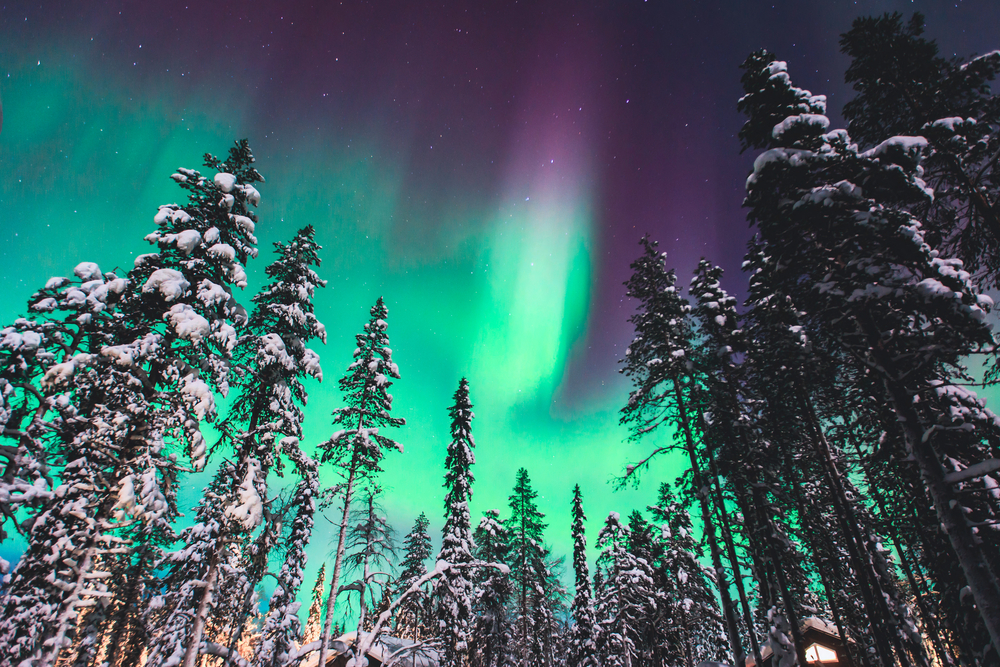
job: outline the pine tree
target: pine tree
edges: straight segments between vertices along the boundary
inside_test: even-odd
[[[302,642],[303,645],[319,640],[322,611],[323,594],[325,581],[326,564],[324,561],[319,571],[312,592],[310,605]]]
[[[315,336],[325,341],[325,330],[313,314],[312,299],[315,287],[325,284],[310,267],[319,263],[312,227],[301,230],[289,244],[275,243],[278,258],[265,269],[273,281],[254,297],[255,308],[237,342],[234,356],[238,366],[239,393],[222,427],[237,445],[232,469],[221,473],[230,486],[220,481],[219,495],[204,508],[202,529],[187,532],[181,562],[172,556],[172,567],[180,567],[180,575],[167,577],[167,605],[172,611],[166,622],[171,640],[186,642],[185,660],[193,664],[207,623],[230,628],[234,638],[225,643],[235,645],[251,612],[254,592],[263,574],[275,529],[266,515],[267,476],[281,452],[276,451],[281,435],[288,439],[285,453],[302,462],[297,443],[303,418],[301,407],[306,398],[301,379],[307,374],[322,379],[317,354],[305,346]],[[249,542],[247,558],[226,562],[223,552],[235,541]],[[207,582],[192,601],[182,595],[191,576]],[[223,588],[231,601],[224,618],[215,618],[217,601]],[[250,534],[264,523],[260,538],[250,542]],[[191,573],[189,559],[199,563],[203,571]],[[150,659],[160,659],[159,644],[155,642]],[[186,635],[191,604],[197,607]],[[307,475],[307,465],[298,471]]]
[[[648,563],[630,553],[628,549],[630,533],[627,527],[622,524],[617,512],[611,512],[605,522],[598,539],[598,546],[602,549],[597,563],[601,574],[602,586],[597,595],[596,614],[600,629],[600,645],[601,664],[616,667],[630,667],[641,663],[639,641],[642,627],[650,618],[650,603],[657,595],[651,569]]]
[[[682,446],[689,459],[692,488],[700,503],[705,539],[709,545],[735,664],[742,664],[745,659],[735,609],[730,594],[715,527],[715,519],[709,496],[709,485],[704,476],[692,398],[694,390],[692,336],[689,304],[678,292],[675,272],[666,268],[663,255],[656,251],[657,243],[644,236],[639,243],[643,246],[643,255],[631,264],[633,274],[626,283],[628,297],[639,300],[638,311],[629,319],[635,328],[635,337],[627,349],[620,372],[632,379],[634,388],[621,412],[620,422],[630,427],[632,440],[640,439],[665,424],[672,424],[677,428]],[[628,467],[626,478],[633,476],[658,454],[671,449],[671,445],[661,445],[637,465]]]
[[[692,522],[686,509],[675,499],[669,484],[663,482],[658,489],[657,504],[649,508],[655,520],[660,523],[660,535],[654,538],[661,552],[654,577],[663,583],[662,590],[668,609],[665,615],[662,645],[664,664],[693,666],[703,661],[721,661],[725,654],[726,633],[714,590],[714,573],[701,563],[701,553],[694,534]]]
[[[638,654],[643,656],[654,665],[664,664],[662,652],[665,636],[665,620],[668,610],[668,603],[655,568],[661,559],[661,545],[654,539],[653,527],[645,518],[639,510],[633,510],[629,515],[626,549],[632,559],[648,572],[653,583],[641,605],[642,612],[631,630],[634,637]]]
[[[527,470],[521,467],[517,473],[516,484],[509,499],[510,515],[504,524],[509,536],[509,561],[514,589],[514,640],[512,649],[516,657],[516,664],[527,667],[543,660],[543,656],[531,655],[531,642],[536,632],[532,611],[532,594],[540,584],[543,574],[541,570],[546,553],[543,545],[544,515],[538,511],[535,501],[537,494],[532,489]]]
[[[268,610],[254,656],[254,664],[263,667],[283,667],[291,662],[291,653],[295,645],[303,639],[300,621],[297,614],[300,604],[296,599],[302,580],[307,559],[305,551],[312,533],[316,508],[315,498],[319,491],[319,481],[316,462],[301,451],[297,438],[287,436],[281,442],[282,449],[295,464],[301,480],[297,485],[292,503],[296,509],[284,562],[278,574],[278,583],[270,599]]]
[[[403,540],[404,558],[400,564],[401,571],[396,586],[397,594],[405,592],[418,580],[427,574],[426,562],[431,557],[431,539],[427,532],[429,522],[423,511],[417,518],[412,529]],[[431,633],[428,621],[429,596],[422,590],[408,598],[401,604],[396,616],[396,636],[417,641],[427,638]]]
[[[62,479],[71,493],[57,496],[52,505],[68,511],[83,530],[69,526],[57,527],[36,522],[32,529],[37,531],[7,592],[14,600],[29,589],[43,592],[46,586],[29,583],[36,553],[53,557],[52,545],[45,545],[53,533],[69,536],[57,550],[69,549],[55,558],[76,563],[66,574],[72,578],[47,594],[45,630],[24,635],[22,623],[32,612],[9,615],[1,632],[8,645],[29,646],[19,636],[47,647],[41,664],[54,664],[74,633],[77,605],[94,596],[99,607],[105,607],[105,576],[90,571],[115,535],[115,523],[128,516],[147,525],[143,534],[172,540],[170,522],[176,514],[177,455],[187,453],[195,470],[203,466],[206,448],[198,426],[215,415],[213,390],[225,392],[229,358],[235,339],[233,325],[242,315],[228,288],[246,285],[242,263],[256,254],[251,228],[259,195],[251,183],[261,180],[246,142],[238,142],[225,163],[206,155],[206,165],[220,172],[223,186],[193,170],[181,170],[172,177],[191,193],[185,208],[175,205],[163,207],[154,219],[160,229],[146,238],[159,246],[159,253],[140,256],[125,282],[106,284],[95,264],[86,266],[87,280],[65,297],[93,311],[78,318],[81,324],[96,322],[93,313],[106,311],[108,293],[120,294],[114,316],[104,334],[80,340],[94,346],[48,368],[40,381],[44,392],[65,393],[59,446],[67,453],[63,469],[73,471]],[[86,625],[86,632],[99,632],[100,623]],[[92,639],[80,639],[79,646],[96,646]],[[52,297],[43,308],[59,303]],[[21,598],[16,605],[29,609]]]
[[[942,59],[935,41],[924,38],[924,17],[917,12],[905,23],[901,14],[896,13],[875,17],[860,17],[853,22],[851,30],[841,36],[841,50],[852,59],[845,76],[858,95],[843,106],[850,136],[867,148],[895,135],[922,136],[928,141],[922,176],[935,191],[933,200],[917,203],[912,211],[926,224],[929,242],[944,253],[960,258],[982,288],[995,288],[1000,275],[1000,216],[996,207],[1000,199],[995,156],[1000,146],[1000,106],[989,85],[1000,71],[1000,52],[995,51],[964,62],[960,58]]]
[[[512,583],[509,574],[493,568],[482,568],[477,572],[474,609],[475,625],[472,634],[474,641],[472,645],[471,664],[475,667],[507,667],[514,664],[511,652],[512,632],[507,606],[512,593]],[[484,563],[508,564],[510,556],[509,531],[499,520],[499,510],[486,510],[474,534],[475,558]]]
[[[347,374],[341,378],[339,385],[345,396],[346,407],[334,411],[334,425],[344,426],[331,439],[320,446],[323,451],[323,462],[332,462],[345,479],[339,490],[342,505],[338,544],[326,607],[326,616],[321,637],[320,664],[325,664],[328,653],[331,626],[342,568],[350,507],[358,480],[372,479],[381,469],[380,463],[386,449],[401,450],[401,446],[382,433],[382,429],[405,425],[405,419],[391,417],[392,398],[388,391],[392,384],[391,378],[399,379],[398,367],[392,361],[388,338],[386,319],[388,311],[380,296],[371,311],[371,318],[364,328],[364,332],[356,335],[357,347],[354,352],[355,361],[349,366]]]
[[[299,230],[289,243],[274,243],[276,259],[265,269],[270,281],[253,299],[255,306],[234,353],[239,381],[239,394],[222,427],[233,444],[239,469],[254,465],[260,467],[255,479],[257,494],[262,498],[268,498],[268,478],[272,470],[282,475],[282,455],[284,438],[302,438],[303,407],[308,399],[302,382],[307,375],[323,381],[318,354],[306,346],[314,338],[326,342],[326,330],[313,313],[315,289],[327,285],[312,268],[320,265],[319,250],[312,225]],[[263,528],[255,539],[238,531],[223,539],[237,538],[242,544],[241,559],[223,573],[227,597],[233,601],[216,621],[234,629],[230,645],[236,642],[254,609],[253,597],[265,573],[270,554],[279,539],[278,528],[280,517],[272,515],[270,502],[261,507]],[[302,453],[293,448],[296,458]]]
[[[576,590],[572,607],[573,626],[571,631],[570,652],[567,662],[568,667],[597,667],[596,647],[596,623],[586,551],[586,539],[584,525],[585,517],[582,505],[582,495],[578,484],[574,486],[572,508],[572,535],[574,544],[573,561]]]
[[[775,287],[799,304],[809,303],[807,319],[881,381],[902,427],[907,454],[914,462],[967,581],[995,650],[1000,644],[1000,590],[990,556],[970,521],[981,521],[994,514],[988,503],[956,493],[963,484],[982,485],[992,466],[991,442],[996,438],[994,418],[962,384],[968,380],[960,359],[995,343],[983,320],[990,301],[981,298],[958,261],[940,257],[926,242],[921,225],[903,206],[930,196],[917,168],[928,141],[922,138],[895,137],[861,153],[844,131],[826,132],[826,116],[794,114],[774,126],[769,139],[761,131],[780,110],[752,103],[743,138],[758,137],[767,151],[758,157],[747,185],[749,216],[774,256],[781,257],[771,272]],[[781,70],[780,85],[794,92],[783,66],[759,51],[745,63],[746,99],[756,100],[758,83],[775,81],[774,71]],[[912,625],[900,625],[893,640],[902,643],[918,640]]]
[[[474,417],[469,396],[467,379],[462,378],[454,395],[454,402],[450,410],[452,439],[448,447],[445,465],[445,522],[442,534],[442,546],[437,559],[453,565],[473,562],[474,547],[468,503],[471,499],[473,478],[471,468],[475,461],[473,450],[475,445],[471,430],[471,421]],[[466,571],[448,571],[435,581],[433,592],[439,637],[442,643],[442,667],[462,667],[468,663],[472,624],[473,586]]]

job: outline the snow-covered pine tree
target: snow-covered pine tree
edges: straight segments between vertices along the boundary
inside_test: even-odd
[[[586,550],[586,538],[584,525],[585,517],[582,504],[582,494],[578,484],[574,486],[572,506],[572,536],[574,544],[573,559],[575,587],[575,593],[572,605],[572,613],[573,625],[571,631],[567,667],[597,667],[597,661],[596,622]]]
[[[476,572],[474,612],[475,624],[472,634],[473,640],[470,661],[473,667],[508,667],[514,664],[511,652],[512,629],[507,608],[512,592],[512,583],[509,575],[494,568],[482,568]],[[475,556],[480,562],[508,564],[510,555],[509,532],[499,520],[499,510],[492,509],[485,512],[474,534]]]
[[[81,369],[92,363],[94,357],[78,356],[92,354],[113,340],[116,331],[115,307],[127,282],[113,274],[103,274],[95,263],[82,262],[75,269],[72,278],[52,277],[28,302],[29,318],[17,318],[13,324],[0,329],[0,455],[4,472],[0,479],[0,544],[9,537],[8,529],[27,530],[36,514],[52,496],[53,482],[49,458],[59,456],[52,421],[56,398],[64,403],[80,392],[68,392],[61,382],[40,383],[50,369],[59,366],[49,378],[54,380],[72,372],[76,366],[60,366],[77,358]],[[3,565],[3,573],[7,574],[10,567]]]
[[[89,535],[77,544],[72,575],[78,583],[61,588],[57,596],[66,602],[45,607],[58,613],[35,638],[49,646],[41,664],[56,662],[72,631],[76,606],[91,593],[87,583],[102,580],[89,572],[99,545],[111,537],[112,519],[128,516],[169,532],[169,523],[175,513],[176,476],[183,470],[176,461],[179,448],[187,452],[196,470],[204,464],[205,446],[199,428],[201,421],[214,418],[213,388],[224,390],[229,357],[235,338],[232,323],[242,316],[229,291],[229,284],[246,284],[241,263],[254,254],[254,238],[238,218],[254,224],[250,207],[260,197],[250,183],[260,179],[245,141],[234,146],[226,163],[206,155],[206,165],[223,172],[226,188],[239,188],[238,194],[224,198],[221,186],[192,170],[182,170],[173,177],[191,192],[185,209],[175,205],[162,207],[155,220],[161,229],[146,238],[160,246],[160,253],[140,256],[121,292],[113,336],[97,343],[89,355],[65,360],[48,369],[41,383],[53,389],[72,386],[76,398],[75,413],[89,415],[86,421],[73,416],[74,435],[60,438],[72,453],[70,470],[78,470],[87,482],[70,484],[70,488],[90,495],[73,514],[89,526]],[[103,310],[95,301],[109,290],[95,265],[90,266],[97,274],[87,280],[96,297],[92,299],[81,289],[66,295]],[[89,449],[88,440],[105,452],[101,462],[80,453]],[[58,503],[66,508],[77,501],[63,495]],[[13,582],[10,591],[15,592],[21,584]],[[192,283],[206,289],[191,290]]]
[[[1000,191],[995,158],[1000,145],[1000,98],[990,88],[1000,68],[1000,50],[967,60],[957,56],[947,59],[940,56],[937,43],[924,37],[924,17],[917,12],[908,22],[896,13],[855,19],[850,31],[841,36],[841,50],[852,59],[845,77],[858,94],[844,106],[844,114],[852,137],[866,149],[893,135],[919,135],[928,141],[920,165],[923,180],[934,190],[934,196],[906,203],[906,208],[923,223],[925,240],[943,255],[959,257],[974,282],[983,289],[995,288],[1000,280]],[[943,589],[965,586],[961,576],[948,576],[954,560],[947,558],[929,566],[938,573],[939,596],[917,598],[923,617],[935,610],[950,617],[947,623],[964,629],[958,637],[969,641],[979,622],[965,620],[956,596]],[[928,632],[935,638],[938,619],[926,618]],[[986,376],[994,381],[1000,373],[996,360]],[[901,477],[895,471],[884,479],[892,486]],[[890,527],[901,525],[898,519],[885,522]],[[922,531],[930,542],[936,539],[927,531]],[[954,648],[967,655],[969,649]],[[993,563],[994,574],[999,564]]]
[[[200,431],[200,422],[216,418],[213,392],[228,394],[231,355],[237,340],[235,327],[246,323],[246,312],[232,297],[231,286],[246,287],[245,262],[257,255],[253,209],[261,198],[253,184],[263,180],[253,166],[254,159],[246,140],[233,146],[225,163],[207,154],[204,165],[218,172],[211,180],[194,170],[180,169],[171,177],[190,193],[185,208],[175,205],[161,206],[155,220],[160,229],[145,238],[159,247],[159,252],[138,257],[129,278],[135,289],[127,292],[122,304],[131,340],[105,349],[103,353],[127,372],[138,377],[136,383],[159,391],[149,398],[151,419],[140,425],[140,433],[149,434],[137,439],[149,452],[142,457],[149,462],[137,467],[130,477],[142,479],[144,492],[164,497],[168,508],[167,520],[176,516],[174,467],[161,443],[178,439],[189,448],[194,470],[203,468],[207,448]],[[151,654],[161,656],[183,650],[179,645],[167,648],[158,641],[167,635],[183,643],[186,635],[169,632],[150,637]],[[157,595],[148,604],[156,610],[168,599]],[[134,505],[136,511],[163,503],[143,502]],[[133,507],[126,500],[119,502],[128,510]],[[152,585],[149,590],[159,592],[162,586]],[[210,595],[200,596],[206,603],[212,599]],[[206,508],[203,519],[213,511]]]
[[[532,594],[540,583],[543,575],[539,568],[544,563],[545,551],[543,544],[544,516],[538,509],[535,500],[538,494],[532,490],[527,470],[521,467],[517,473],[515,486],[509,498],[510,516],[504,523],[509,535],[509,562],[514,590],[514,617],[512,651],[516,664],[526,667],[538,664],[543,657],[531,654],[531,644],[536,630],[532,613]]]
[[[280,441],[281,450],[296,465],[296,471],[300,477],[292,501],[295,511],[291,533],[288,538],[285,560],[277,576],[278,583],[270,599],[259,642],[256,647],[253,663],[256,667],[284,667],[291,664],[291,651],[303,639],[298,610],[301,605],[296,600],[301,585],[307,558],[305,551],[312,534],[316,505],[315,498],[319,491],[319,480],[316,462],[300,450],[298,438],[287,436]]]
[[[696,269],[688,291],[695,301],[693,311],[697,324],[698,341],[692,352],[698,380],[692,396],[700,414],[709,476],[712,486],[713,498],[730,567],[733,573],[745,627],[748,631],[750,646],[757,665],[762,661],[734,534],[743,527],[736,526],[721,481],[720,457],[726,458],[725,449],[746,449],[749,438],[747,417],[740,393],[741,375],[734,356],[746,352],[746,347],[735,300],[720,286],[724,271],[703,258]]]
[[[445,523],[442,532],[442,546],[437,559],[452,564],[472,563],[474,547],[469,509],[473,478],[471,467],[475,462],[473,450],[475,445],[471,429],[473,416],[467,379],[462,378],[453,398],[454,403],[449,410],[452,439],[448,446],[445,464]],[[443,667],[464,667],[468,664],[472,624],[472,611],[474,591],[469,571],[447,571],[435,581],[432,594],[437,625],[437,635],[440,639],[442,648],[441,663]]]
[[[404,557],[399,566],[401,571],[395,587],[397,594],[405,592],[415,582],[427,574],[426,562],[431,557],[431,540],[427,531],[429,523],[425,513],[421,512],[410,531],[403,540]],[[397,610],[395,630],[397,637],[420,641],[432,635],[429,625],[429,596],[422,590],[407,598]]]
[[[106,391],[115,390],[106,376],[94,370],[101,347],[114,339],[118,326],[114,305],[127,283],[113,274],[103,274],[95,263],[83,262],[74,269],[74,279],[54,278],[28,302],[34,319],[19,318],[13,326],[4,328],[0,346],[0,419],[3,423],[1,454],[8,459],[0,483],[0,524],[13,522],[29,543],[0,596],[0,633],[14,660],[29,659],[53,665],[60,650],[74,642],[88,656],[96,649],[96,632],[106,610],[107,581],[90,570],[103,573],[115,551],[123,550],[120,538],[110,534],[117,524],[109,511],[100,509],[119,470],[116,452],[122,433],[122,427],[100,421],[115,414],[101,404]],[[85,626],[78,624],[78,608],[94,604]],[[50,463],[63,468],[57,485],[52,479]],[[3,562],[0,566],[7,573],[10,564]]]
[[[238,379],[238,395],[221,427],[234,445],[237,468],[242,471],[256,465],[256,492],[263,500],[268,498],[268,475],[273,470],[281,475],[284,437],[302,438],[303,407],[308,399],[303,383],[306,375],[322,382],[322,371],[318,354],[307,346],[314,338],[326,342],[325,326],[315,317],[313,301],[316,288],[327,285],[312,268],[320,266],[319,247],[312,225],[299,230],[288,243],[274,242],[276,258],[264,271],[271,280],[253,299],[254,308],[234,352],[235,373]],[[223,582],[227,596],[232,600],[216,623],[241,629],[252,610],[252,597],[265,573],[270,553],[280,536],[276,533],[279,518],[272,515],[266,502],[261,512],[264,528],[254,541],[234,523],[227,526],[236,531],[223,539],[236,539],[243,543],[241,558],[234,567],[223,568]],[[234,483],[233,496],[239,493]]]
[[[321,626],[322,610],[325,586],[326,563],[321,564],[311,595],[311,601],[302,640],[303,645],[319,640]]]
[[[35,386],[55,357],[54,351],[49,351],[49,336],[55,333],[60,324],[43,320],[36,322],[20,317],[14,324],[0,329],[0,460],[4,473],[0,478],[0,544],[10,537],[9,529],[21,530],[16,514],[19,510],[33,516],[45,500],[49,500],[54,483],[51,477],[48,461],[45,414],[49,409],[51,399],[43,395]],[[3,562],[0,567],[4,575],[9,574],[9,563]]]
[[[743,664],[745,658],[734,604],[730,596],[728,579],[721,558],[721,552],[707,483],[702,468],[701,456],[695,430],[698,426],[691,404],[693,385],[692,327],[689,303],[679,294],[674,271],[666,268],[664,255],[656,251],[657,243],[644,236],[640,241],[644,253],[630,265],[634,273],[625,284],[628,296],[638,301],[638,311],[629,318],[635,329],[635,337],[627,349],[621,372],[632,380],[634,388],[621,412],[620,422],[630,427],[632,441],[641,439],[664,424],[676,426],[682,446],[689,459],[692,488],[700,503],[705,539],[709,544],[735,664]],[[671,449],[673,445],[660,445],[637,465],[627,467],[626,479],[639,472],[658,454]]]
[[[391,417],[392,398],[388,391],[392,384],[392,379],[399,379],[398,367],[392,360],[388,337],[386,333],[388,310],[380,296],[370,312],[371,316],[362,333],[356,335],[357,346],[353,355],[355,360],[350,365],[338,385],[345,395],[346,407],[334,411],[333,425],[344,427],[319,447],[323,450],[322,462],[331,462],[345,481],[338,487],[341,504],[338,543],[326,606],[326,614],[321,635],[320,664],[324,664],[328,654],[331,627],[342,568],[350,508],[357,481],[372,478],[381,470],[380,463],[386,449],[401,451],[402,446],[382,433],[382,429],[405,425],[405,419]]]
[[[1000,187],[995,156],[1000,148],[1000,106],[989,85],[1000,72],[1000,50],[967,60],[940,57],[936,41],[924,38],[924,17],[917,12],[905,23],[900,12],[876,17],[858,17],[841,39],[841,50],[852,59],[845,78],[858,94],[843,107],[851,137],[868,149],[889,137],[918,135],[926,138],[929,144],[922,162],[923,177],[936,193],[933,199],[914,203],[913,212],[926,224],[929,243],[946,254],[959,257],[981,287],[996,288],[1000,279]]]
[[[601,573],[602,586],[597,595],[596,615],[600,628],[599,640],[600,664],[610,667],[628,667],[643,664],[637,637],[641,627],[649,618],[650,600],[655,600],[657,595],[650,565],[628,551],[629,531],[621,522],[617,512],[610,512],[598,537],[598,545],[601,551],[598,561],[598,568]]]
[[[235,346],[238,386],[238,395],[222,427],[237,445],[232,465],[221,472],[217,494],[201,513],[205,523],[185,533],[185,546],[177,556],[168,556],[169,571],[165,580],[164,607],[170,610],[164,622],[166,631],[160,635],[174,644],[169,649],[154,637],[150,653],[152,665],[181,649],[175,642],[182,642],[186,664],[195,664],[206,626],[212,619],[217,627],[230,627],[238,635],[250,611],[253,593],[262,576],[268,550],[254,547],[273,544],[274,528],[267,522],[260,538],[250,543],[248,557],[227,559],[223,553],[240,541],[247,541],[252,532],[265,521],[268,472],[280,454],[275,451],[279,435],[295,439],[301,437],[302,405],[306,399],[302,378],[307,375],[322,379],[318,355],[305,346],[313,338],[325,339],[325,330],[313,314],[312,298],[315,288],[325,284],[310,267],[319,263],[313,229],[307,226],[288,244],[274,243],[278,257],[265,271],[274,280],[254,297],[255,307]],[[227,607],[226,619],[214,619],[219,592],[228,583],[227,596],[235,598]],[[193,592],[186,583],[193,576],[206,584]],[[297,459],[302,455],[292,444],[287,451]],[[259,563],[257,568],[243,567],[242,562]],[[203,571],[191,573],[192,561]],[[234,645],[238,638],[225,643]]]
[[[632,630],[638,654],[654,664],[663,664],[662,650],[665,633],[664,620],[668,611],[668,602],[664,594],[665,587],[656,569],[661,555],[660,543],[654,539],[653,527],[645,518],[639,510],[635,509],[629,515],[626,549],[634,560],[647,568],[653,582],[650,595],[643,601],[642,613]]]
[[[660,524],[659,534],[653,536],[659,552],[655,578],[663,583],[662,594],[668,606],[663,623],[661,650],[664,664],[693,667],[703,661],[722,661],[726,653],[726,633],[714,589],[714,573],[702,564],[699,546],[696,542],[690,517],[683,504],[677,501],[668,483],[661,483],[658,491],[657,504],[648,508],[656,522]]]
[[[995,451],[997,420],[964,385],[969,380],[960,361],[966,356],[996,345],[984,320],[991,301],[978,293],[958,260],[942,258],[926,243],[921,225],[904,206],[931,196],[917,169],[928,141],[921,137],[893,137],[862,153],[844,131],[826,132],[829,122],[822,111],[804,114],[767,104],[767,91],[777,86],[800,99],[809,95],[791,85],[784,64],[759,51],[744,63],[746,96],[740,102],[750,117],[741,135],[745,144],[768,149],[755,160],[754,171],[747,181],[749,216],[776,258],[772,278],[779,291],[809,306],[808,319],[882,381],[903,430],[907,453],[919,470],[925,488],[959,562],[995,650],[1000,649],[1000,586],[983,540],[994,541],[973,524],[996,520],[992,508],[964,491],[992,484],[983,480],[997,470]],[[914,629],[900,626],[900,641],[908,640]],[[774,116],[787,115],[764,131]]]

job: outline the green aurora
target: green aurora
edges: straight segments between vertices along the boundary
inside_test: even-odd
[[[316,298],[316,312],[328,329],[328,344],[320,347],[325,382],[311,384],[304,442],[314,444],[330,437],[330,412],[341,403],[336,381],[350,362],[354,339],[377,296],[383,295],[389,308],[389,334],[402,377],[393,387],[395,413],[408,421],[398,435],[406,453],[388,456],[381,481],[388,491],[385,505],[400,537],[422,510],[429,514],[432,532],[443,524],[443,463],[449,436],[448,405],[461,376],[468,377],[477,416],[474,517],[489,508],[505,509],[518,467],[527,467],[550,526],[546,535],[556,555],[570,554],[569,515],[572,486],[578,482],[585,494],[592,545],[608,511],[626,511],[652,502],[656,479],[672,479],[678,471],[664,460],[641,489],[614,492],[611,479],[652,444],[626,448],[616,415],[628,392],[619,375],[608,373],[605,390],[573,405],[564,400],[568,368],[586,341],[593,277],[592,206],[580,192],[560,184],[587,178],[579,173],[546,176],[544,166],[493,203],[457,202],[446,206],[444,220],[420,220],[420,208],[401,221],[398,216],[405,163],[398,152],[372,138],[337,143],[321,131],[296,142],[297,150],[284,151],[281,124],[264,137],[255,137],[236,94],[222,90],[212,98],[183,98],[168,89],[125,95],[129,82],[95,81],[71,59],[53,51],[9,71],[3,82],[4,117],[0,153],[5,175],[0,184],[4,223],[0,227],[0,279],[7,287],[0,302],[0,322],[25,315],[27,298],[52,275],[68,275],[79,261],[95,261],[105,270],[127,271],[135,254],[149,251],[142,237],[152,229],[157,205],[176,201],[184,195],[168,177],[178,166],[200,167],[202,152],[224,153],[235,137],[249,136],[264,178],[258,230],[260,257],[249,265],[250,285],[240,299],[245,305],[262,281],[272,242],[289,239],[297,228],[312,223],[324,248],[320,273],[330,284]],[[332,548],[333,528],[321,519],[311,542],[309,578]],[[181,502],[189,509],[211,472],[190,476]],[[335,473],[327,468],[323,479],[333,484]]]

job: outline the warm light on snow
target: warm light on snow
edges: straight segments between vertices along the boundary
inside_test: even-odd
[[[835,651],[819,644],[813,644],[806,649],[806,658],[809,663],[833,663],[838,662],[838,657]]]

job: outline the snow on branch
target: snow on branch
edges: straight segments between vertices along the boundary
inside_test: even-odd
[[[393,600],[389,607],[380,614],[371,632],[363,635],[355,652],[359,656],[366,655],[380,636],[385,624],[408,598],[420,592],[425,584],[450,571],[478,568],[494,568],[505,574],[509,573],[509,567],[502,563],[489,563],[481,561],[473,561],[468,563],[454,564],[439,559],[434,569],[414,581],[400,596]],[[302,646],[290,659],[290,664],[302,659],[307,654],[320,649],[321,642],[317,641]]]
[[[991,458],[976,464],[967,467],[961,470],[949,473],[944,476],[944,482],[950,484],[955,484],[983,477],[986,475],[1000,470],[1000,459]]]
[[[237,667],[251,667],[250,663],[245,659],[236,651],[212,642],[206,642],[201,649],[200,653],[204,655],[210,655],[221,658],[228,665],[234,665]]]

